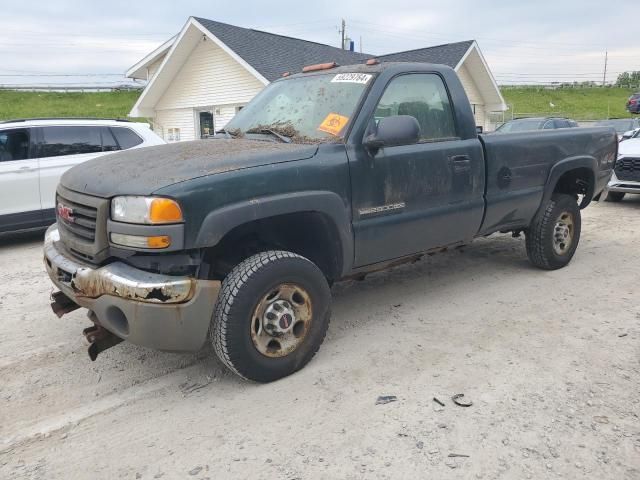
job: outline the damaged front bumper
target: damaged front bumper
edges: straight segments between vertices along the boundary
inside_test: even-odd
[[[196,351],[204,344],[215,304],[220,288],[220,281],[202,280],[187,276],[172,276],[145,272],[121,262],[115,262],[101,267],[97,267],[79,262],[66,252],[61,244],[57,226],[53,225],[46,231],[44,247],[45,266],[52,281],[66,297],[76,304],[91,311],[90,319],[118,337],[136,344],[161,350],[176,351]],[[62,309],[62,313],[74,309],[67,307]]]

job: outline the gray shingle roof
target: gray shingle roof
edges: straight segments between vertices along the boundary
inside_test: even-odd
[[[380,61],[389,62],[414,62],[442,64],[455,68],[460,61],[472,45],[474,41],[466,41],[407,51],[383,55],[377,57]]]
[[[193,17],[201,24],[268,80],[273,81],[281,77],[284,72],[298,73],[304,66],[318,63],[335,62],[341,65],[360,63],[367,59],[375,57],[385,62],[418,62],[443,64],[455,68],[474,41],[468,41],[378,56],[353,52],[314,42],[252,29],[239,27],[198,17]]]
[[[344,65],[362,62],[372,56],[309,41],[226,24],[201,18],[193,17],[269,81],[273,81],[281,77],[284,72],[298,73],[304,66],[317,63],[334,62]]]

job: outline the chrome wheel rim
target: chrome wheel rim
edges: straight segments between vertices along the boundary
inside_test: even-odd
[[[558,255],[565,255],[569,250],[573,242],[574,230],[574,223],[572,214],[565,211],[560,214],[554,227],[553,238],[553,246],[554,252]]]
[[[309,294],[300,286],[293,284],[282,284],[266,293],[260,301],[254,311],[250,327],[251,337],[255,348],[263,355],[273,358],[283,357],[290,354],[298,348],[304,340],[310,328],[312,320],[312,306]]]

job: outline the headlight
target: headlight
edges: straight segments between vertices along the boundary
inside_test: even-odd
[[[183,221],[183,217],[181,209],[179,205],[176,201],[166,198],[152,197],[128,196],[114,197],[111,203],[111,216],[112,220],[121,222],[137,224],[166,224],[179,223]]]

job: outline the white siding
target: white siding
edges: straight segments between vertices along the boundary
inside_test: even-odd
[[[201,41],[194,49],[185,63],[162,96],[155,108],[154,130],[167,141],[169,136],[168,129],[180,128],[180,141],[199,139],[197,111],[206,109],[214,112],[214,129],[223,128],[235,114],[237,106],[246,104],[265,86],[225,52],[210,41]],[[160,59],[153,73],[155,73],[162,60]]]
[[[167,141],[169,141],[169,134],[168,129],[180,128],[180,141],[195,140],[194,113],[192,108],[184,108],[182,109],[177,109],[157,111],[154,120],[153,131]]]
[[[471,104],[474,108],[475,112],[474,115],[476,120],[476,124],[485,128],[488,128],[486,112],[483,98],[472,76],[464,64],[456,71],[459,77]]]
[[[214,117],[215,127],[217,129],[222,128],[235,116],[238,105],[228,105],[224,106],[219,106],[214,109],[215,113]]]
[[[156,110],[161,110],[235,104],[242,104],[248,102],[265,86],[225,52],[209,40],[199,42],[179,72],[166,90],[156,106]]]

